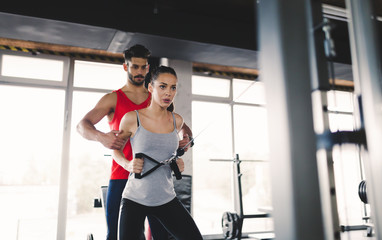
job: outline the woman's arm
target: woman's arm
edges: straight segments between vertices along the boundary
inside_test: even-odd
[[[185,147],[185,152],[188,151],[189,147],[191,147],[195,144],[192,142],[191,143],[189,142],[193,140],[192,136],[192,132],[191,129],[187,126],[183,119],[179,114],[175,114],[175,116],[177,128],[178,131],[180,136],[182,136],[182,140],[180,141],[179,142],[179,148],[181,148]],[[184,146],[188,145],[187,146],[187,147]]]
[[[193,135],[192,131],[184,121],[181,131],[183,134],[184,135],[186,134],[190,137],[194,136]]]
[[[174,113],[176,124],[177,131],[180,132],[183,127],[184,123],[184,121],[181,115],[180,115],[176,113]]]
[[[185,134],[183,130],[184,124],[185,126],[183,119],[180,115],[175,113],[175,119],[177,128],[177,132],[178,130],[179,134],[183,134],[183,139],[180,141],[179,142],[179,148],[183,148],[185,146],[189,143],[188,137],[187,133],[185,136],[184,133]],[[180,172],[183,172],[184,170],[185,165],[183,160],[182,158],[178,158],[176,161],[178,167]],[[189,145],[183,150],[187,151],[189,147]]]
[[[191,130],[186,124],[185,121],[182,128],[180,131],[180,133],[183,137],[183,139],[179,142],[179,146],[182,147],[187,146],[185,145],[189,144],[185,149],[185,151],[187,151],[189,147],[193,147],[194,144],[193,139],[193,134]],[[191,143],[189,142],[192,141]]]
[[[135,158],[131,161],[127,160],[123,152],[125,145],[128,140],[136,130],[137,128],[137,120],[135,111],[131,112],[129,112],[125,114],[121,120],[119,129],[122,130],[120,134],[119,135],[120,138],[124,140],[125,144],[122,148],[113,150],[113,157],[116,162],[125,169],[130,172],[136,173],[140,173],[142,171],[143,165],[143,159],[135,159]]]

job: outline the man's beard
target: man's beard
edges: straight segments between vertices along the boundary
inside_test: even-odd
[[[138,82],[133,79],[139,77],[144,78],[146,78],[142,75],[138,75],[134,76],[133,75],[129,73],[128,75],[129,79],[129,80],[132,84],[136,86],[140,86],[144,84],[145,81]]]

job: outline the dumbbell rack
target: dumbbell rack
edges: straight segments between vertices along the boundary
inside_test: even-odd
[[[242,161],[255,162],[264,162],[260,160],[239,160],[239,154],[236,154],[236,157],[233,159],[210,159],[210,161],[229,161],[233,162],[233,188],[234,202],[235,212],[224,212],[222,218],[222,228],[225,239],[234,239],[241,240],[242,236],[242,228],[244,219],[255,218],[265,218],[270,217],[270,213],[262,213],[245,215],[243,209],[241,178],[242,174],[240,170],[240,164]]]

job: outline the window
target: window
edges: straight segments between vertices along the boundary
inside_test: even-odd
[[[2,228],[0,239],[48,240],[59,238],[65,233],[65,239],[85,239],[90,232],[96,238],[104,238],[106,234],[106,224],[104,208],[94,208],[93,201],[101,195],[101,186],[108,184],[111,164],[110,152],[99,143],[83,139],[76,131],[76,125],[86,112],[90,110],[109,89],[122,87],[126,79],[126,74],[120,64],[105,64],[76,61],[74,77],[75,92],[66,92],[73,80],[68,82],[70,58],[40,54],[36,56],[24,53],[4,51],[0,51],[0,108],[4,116],[0,120],[0,149],[2,156],[0,160],[0,224]],[[69,163],[63,163],[63,140],[70,134],[70,144]],[[65,105],[72,101],[72,108],[67,111],[72,111],[71,129],[66,130],[64,121],[69,113],[65,113]],[[107,119],[103,119],[96,127],[103,131],[108,131]],[[67,214],[59,216],[63,211],[58,208],[63,205],[67,207]],[[58,220],[67,217],[65,226],[58,224]],[[68,193],[64,198],[58,197],[61,191]],[[60,189],[67,182],[68,189]],[[62,174],[69,176],[62,180]],[[62,168],[64,164],[71,169]],[[66,200],[65,204],[58,203]]]
[[[122,66],[122,64],[111,64],[82,61],[77,60],[75,62],[74,83],[74,87],[90,88],[97,89],[107,89],[112,90],[120,88],[126,83],[127,79],[127,75]]]
[[[107,149],[97,142],[84,139],[76,130],[76,125],[80,120],[98,101],[104,94],[91,92],[75,91],[73,95],[73,108],[70,150],[71,150],[69,175],[67,220],[66,239],[85,239],[87,234],[92,233],[95,239],[101,239],[106,237],[106,222],[105,213],[103,208],[94,208],[94,199],[101,197],[101,186],[107,186],[110,177],[111,165],[111,150]],[[108,132],[109,127],[105,118],[95,126],[96,128],[104,132]]]
[[[364,175],[358,146],[351,144],[345,144],[343,145],[335,146],[333,150],[334,171],[336,184],[337,200],[340,224],[346,226],[359,225],[363,224],[362,219],[364,216],[369,215],[370,212],[365,212],[364,204],[360,200],[358,196],[358,186]],[[328,104],[330,129],[332,132],[341,131],[351,131],[355,130],[354,103],[353,105],[354,98],[353,93],[344,91],[330,91],[328,94]]]
[[[111,91],[107,89],[116,89],[121,88],[126,81],[127,75],[121,64],[114,64],[98,63],[82,61],[75,61],[74,82],[75,90],[73,94],[72,120],[71,139],[71,148],[68,195],[68,206],[66,236],[67,239],[77,239],[86,238],[87,234],[92,233],[95,239],[101,239],[106,237],[106,223],[105,210],[102,208],[94,208],[94,199],[101,197],[101,186],[107,186],[109,182],[111,170],[111,151],[98,142],[86,140],[76,131],[76,126],[82,117],[95,106],[102,96]],[[103,118],[95,127],[101,131],[106,132],[110,131],[107,118]]]
[[[0,208],[0,224],[3,228],[0,232],[0,239],[17,239],[21,240],[42,239],[55,239],[56,233],[58,206],[59,181],[61,161],[62,135],[64,113],[64,102],[65,92],[61,90],[8,86],[0,86],[0,109],[4,115],[0,119],[0,149],[1,154],[0,161],[0,197],[1,201]]]
[[[264,85],[262,82],[237,79],[233,79],[233,98],[235,102],[245,103],[260,104],[264,105],[265,103],[265,92]]]
[[[65,57],[47,55],[43,54],[39,55],[30,55],[19,53],[8,54],[0,50],[0,81],[23,83],[30,85],[31,84],[37,84],[61,86],[65,86],[67,82],[68,74],[69,59]]]
[[[235,154],[239,154],[240,159],[247,160],[242,162],[240,166],[242,174],[243,209],[245,214],[253,214],[257,212],[259,207],[270,206],[270,186],[268,158],[268,145],[267,124],[263,84],[259,82],[237,79],[228,79],[199,76],[192,76],[192,87],[193,98],[192,107],[192,128],[194,135],[198,135],[193,151],[193,212],[195,220],[203,235],[222,234],[221,218],[225,211],[234,212],[234,198],[232,194],[233,170],[233,160]],[[262,231],[271,230],[273,226],[270,219],[246,219],[242,230],[249,231],[255,229]]]
[[[201,76],[193,76],[192,83],[192,94],[198,95],[211,96],[228,98],[230,93],[230,81],[226,79],[213,78]]]
[[[228,104],[193,101],[192,106],[192,111],[193,115],[192,119],[193,133],[201,133],[193,149],[193,197],[194,217],[202,234],[221,233],[220,219],[224,211],[230,209],[232,204],[230,183],[231,183],[229,176],[233,173],[230,168],[232,164],[225,162],[214,162],[209,159],[228,158],[232,157],[231,114],[230,106]]]

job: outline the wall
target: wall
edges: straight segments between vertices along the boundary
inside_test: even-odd
[[[187,61],[167,59],[161,59],[161,64],[169,66],[175,69],[178,77],[178,88],[177,95],[174,102],[175,104],[175,111],[182,116],[186,124],[192,129],[191,119],[192,119],[191,111],[192,103],[192,90],[191,86],[192,72],[192,63]],[[185,163],[185,170],[182,174],[192,175],[192,151],[190,150],[182,157]],[[194,135],[197,133],[193,133]]]

